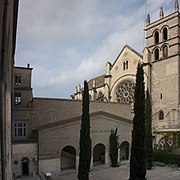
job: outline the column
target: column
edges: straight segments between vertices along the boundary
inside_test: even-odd
[[[76,171],[78,171],[79,161],[79,156],[76,155]]]

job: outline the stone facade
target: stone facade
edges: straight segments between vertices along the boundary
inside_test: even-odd
[[[179,36],[180,32],[179,25],[179,6],[177,0],[175,2],[175,12],[164,17],[162,7],[160,10],[160,19],[154,22],[150,23],[150,16],[147,17],[146,32],[146,39],[147,45],[143,52],[143,56],[127,45],[126,44],[113,63],[107,62],[105,70],[105,74],[91,79],[88,83],[89,85],[89,92],[91,100],[90,105],[91,136],[92,140],[92,149],[91,168],[97,165],[102,164],[109,166],[110,162],[109,155],[109,138],[111,129],[119,128],[118,129],[120,147],[118,161],[129,159],[131,143],[131,137],[133,114],[134,91],[135,83],[136,70],[138,62],[144,63],[144,70],[145,88],[149,89],[152,99],[152,111],[153,119],[152,123],[153,129],[154,145],[162,148],[166,143],[170,146],[175,145],[175,141],[180,141],[180,117],[179,113],[180,95],[180,59]],[[83,88],[79,84],[76,88],[76,92],[71,100],[64,99],[38,98],[33,97],[31,85],[31,75],[32,69],[29,65],[25,68],[19,67],[14,67],[13,118],[12,138],[13,142],[13,154],[12,163],[14,176],[31,175],[37,173],[53,172],[58,174],[67,169],[77,170],[79,157],[79,137],[82,109],[82,96]]]
[[[15,0],[0,0],[0,50],[1,48],[0,57],[0,117],[0,147],[1,160],[0,169],[0,179],[7,180],[12,180],[11,163],[11,106],[12,80],[12,76],[14,61],[15,50],[16,38],[17,18],[18,10],[18,0],[14,1]]]
[[[155,141],[154,142],[156,146],[162,145],[161,140],[165,143],[163,139],[168,133],[168,140],[172,140],[174,136],[178,136],[180,129],[180,117],[179,113],[180,97],[180,60],[179,58],[180,54],[179,35],[180,31],[179,24],[179,5],[177,0],[175,2],[175,11],[165,17],[164,16],[163,8],[160,8],[160,19],[154,22],[150,23],[150,15],[147,16],[146,29],[146,48],[144,49],[143,56],[127,45],[122,50],[112,65],[109,61],[106,65],[105,75],[93,78],[89,81],[91,98],[94,101],[107,101],[133,104],[133,95],[134,95],[132,83],[135,83],[135,78],[137,65],[138,61],[144,64],[144,69],[145,87],[149,89],[152,100],[152,112],[153,120],[152,124]],[[74,99],[81,99],[83,90],[80,86],[78,86],[74,95]],[[180,146],[180,138],[175,140],[178,141]]]
[[[69,167],[70,167],[71,162],[74,158],[74,165],[72,168],[78,170],[79,148],[79,138],[81,122],[81,117],[77,117],[61,121],[56,122],[58,123],[50,123],[46,125],[41,126],[38,128],[39,136],[39,172],[60,172]],[[91,169],[95,165],[96,161],[100,163],[100,158],[101,158],[97,152],[95,152],[95,146],[99,145],[105,148],[100,154],[101,156],[104,155],[104,160],[103,164],[110,166],[109,153],[109,137],[112,129],[118,128],[119,140],[120,143],[127,142],[130,148],[131,139],[132,121],[121,118],[121,117],[102,112],[91,113],[91,130],[92,148]],[[75,153],[70,152],[70,147],[75,149]],[[120,156],[119,159],[120,162]]]
[[[14,86],[12,97],[13,95],[12,104],[12,111],[13,115],[12,122],[12,168],[13,176],[15,177],[19,177],[25,175],[30,175],[37,174],[38,170],[38,152],[37,135],[33,128],[32,119],[33,110],[32,105],[32,99],[33,99],[31,83],[32,69],[28,63],[27,67],[14,67],[13,78],[13,88]]]
[[[81,122],[82,108],[82,100],[53,99],[51,98],[36,98],[32,96],[31,79],[32,68],[28,65],[27,67],[14,67],[14,75],[13,110],[12,133],[12,168],[14,177],[18,177],[26,175],[32,175],[40,173],[50,172],[58,174],[67,169],[74,170],[78,170],[79,150],[79,139]],[[95,101],[90,103],[91,134],[92,142],[92,155],[91,168],[98,164],[104,164],[108,167],[110,165],[109,152],[109,137],[112,129],[118,128],[119,142],[121,145],[118,160],[129,160],[131,139],[132,123],[133,113],[131,113],[131,106],[128,104],[122,104],[114,102],[101,102]]]

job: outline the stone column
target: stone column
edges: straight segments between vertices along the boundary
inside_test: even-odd
[[[105,158],[105,165],[109,166],[109,161],[110,163],[109,158],[109,152],[106,147]]]
[[[78,171],[79,161],[79,157],[80,156],[76,155],[76,171]]]
[[[118,150],[118,164],[120,164],[120,154],[121,156],[120,151],[120,147]]]
[[[59,165],[59,173],[61,173],[61,155],[60,157],[59,160],[60,158]]]
[[[90,167],[90,171],[93,170],[93,154],[91,157]]]

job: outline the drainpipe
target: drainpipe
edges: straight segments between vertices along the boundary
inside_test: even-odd
[[[1,160],[1,174],[2,180],[5,180],[5,167],[4,148],[4,132],[3,134],[4,128],[4,110],[5,110],[4,105],[4,89],[5,85],[4,78],[4,68],[6,45],[6,34],[7,18],[8,0],[4,0],[4,4],[3,19],[3,23],[2,28],[3,26],[2,33],[1,51],[0,68],[0,102],[0,138]]]

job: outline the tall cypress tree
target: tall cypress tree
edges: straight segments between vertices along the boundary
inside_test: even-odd
[[[81,180],[89,180],[90,163],[91,159],[91,146],[90,129],[90,124],[89,107],[89,94],[88,85],[87,81],[84,81],[84,89],[82,107],[82,117],[81,122],[80,139],[79,145],[80,147],[79,161],[78,174],[78,179]]]
[[[145,101],[144,74],[143,65],[139,63],[138,62],[136,77],[135,97],[134,112],[133,126],[132,135],[131,155],[130,160],[130,176],[129,180],[145,180],[146,178],[145,155],[145,146],[144,148],[145,142]]]
[[[146,167],[148,170],[152,169],[152,108],[150,95],[148,89],[147,91],[145,107],[145,116],[146,122],[145,120],[146,126],[146,131],[145,142],[145,146],[146,162]]]
[[[118,162],[118,156],[119,142],[118,143],[119,136],[117,134],[117,127],[115,131],[113,129],[111,130],[110,139],[110,153],[111,163],[112,167],[117,167],[119,165]]]

